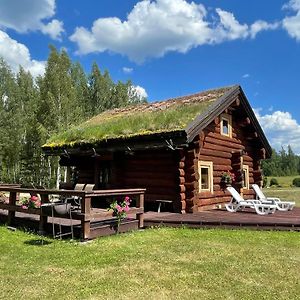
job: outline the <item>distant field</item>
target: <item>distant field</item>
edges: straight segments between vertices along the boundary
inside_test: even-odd
[[[270,184],[270,180],[273,178],[275,178],[278,182],[279,185],[283,187],[291,187],[292,183],[294,178],[299,177],[300,179],[300,175],[296,175],[298,176],[288,176],[280,177],[272,176],[268,176],[268,185]]]
[[[277,197],[283,200],[287,200],[294,201],[296,202],[296,206],[300,207],[300,188],[298,187],[293,187],[292,184],[294,178],[299,177],[300,179],[300,175],[296,176],[286,176],[282,177],[270,176],[268,178],[268,187],[271,179],[274,178],[278,181],[279,187],[271,186],[273,187],[264,188],[263,190],[265,195],[269,197]]]
[[[296,202],[296,206],[300,207],[300,188],[296,187],[283,188],[271,187],[272,188],[267,188],[263,189],[264,194],[269,197],[277,197],[283,200],[287,200],[294,201]]]

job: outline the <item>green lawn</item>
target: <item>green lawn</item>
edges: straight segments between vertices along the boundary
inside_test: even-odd
[[[0,247],[1,251],[0,268],[0,299],[297,299],[300,294],[300,232],[279,232],[236,230],[167,229],[167,228],[152,229],[99,239],[87,244],[47,240],[48,244],[41,245],[36,242],[37,236],[20,231],[12,232],[0,226]]]

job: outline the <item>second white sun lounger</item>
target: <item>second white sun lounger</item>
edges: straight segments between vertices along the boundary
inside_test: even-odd
[[[282,201],[278,198],[272,197],[266,197],[261,190],[258,185],[254,184],[253,183],[252,187],[255,192],[258,199],[259,200],[263,203],[272,204],[276,205],[277,209],[281,211],[285,211],[292,210],[295,205],[295,202],[289,201]]]

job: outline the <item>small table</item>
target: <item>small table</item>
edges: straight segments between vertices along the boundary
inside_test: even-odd
[[[159,203],[158,206],[158,211],[156,212],[160,213],[161,209],[162,202],[165,206],[165,204],[172,204],[173,202],[174,201],[170,200],[159,199],[155,201],[158,203]]]

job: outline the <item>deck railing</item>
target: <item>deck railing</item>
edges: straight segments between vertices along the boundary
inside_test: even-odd
[[[81,239],[84,240],[91,238],[91,221],[95,219],[113,217],[113,212],[106,209],[98,210],[93,210],[92,205],[92,198],[110,197],[125,196],[136,197],[136,206],[129,209],[128,214],[131,215],[135,215],[138,222],[138,227],[141,228],[144,226],[144,197],[145,189],[122,189],[102,190],[86,191],[64,190],[42,189],[24,188],[2,185],[0,188],[0,192],[4,192],[9,193],[9,199],[8,203],[0,203],[0,209],[8,210],[8,224],[10,225],[15,223],[15,213],[19,212],[38,215],[40,216],[39,223],[39,230],[43,232],[47,222],[47,214],[42,213],[42,209],[31,208],[25,209],[17,204],[17,194],[24,194],[22,193],[39,195],[41,200],[41,204],[50,203],[50,196],[55,195],[66,197],[71,197],[78,196],[81,200],[81,205],[79,211],[72,212],[72,218],[81,221]],[[57,216],[55,217],[69,218],[69,215],[63,216]]]

